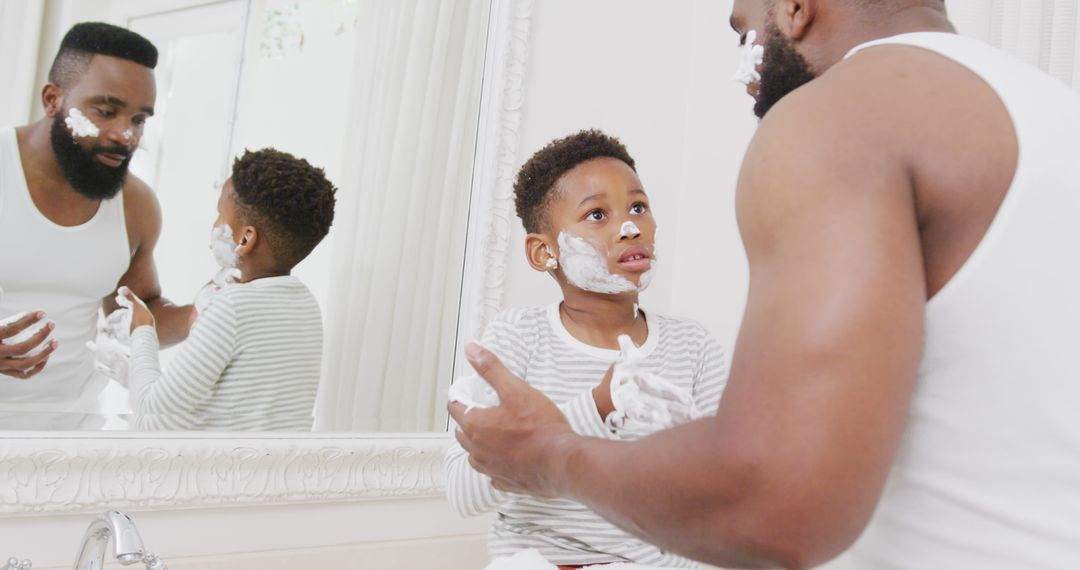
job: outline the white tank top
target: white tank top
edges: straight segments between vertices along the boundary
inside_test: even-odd
[[[917,33],[889,38],[860,46],[851,53],[873,45],[902,44],[926,48],[971,69],[995,90],[1011,116],[1018,139],[1019,158],[1014,180],[986,235],[963,267],[926,305],[924,354],[901,445],[882,499],[867,530],[852,550],[858,569],[1080,569],[1080,95],[1044,73],[977,40],[949,34]]]
[[[93,218],[81,225],[70,227],[61,226],[47,219],[32,202],[22,166],[14,128],[0,128],[0,290],[0,318],[35,309],[45,310],[48,319],[57,323],[52,335],[60,344],[43,371],[27,381],[0,375],[0,421],[5,417],[4,412],[30,413],[63,412],[98,412],[97,398],[108,380],[94,372],[94,354],[85,345],[95,337],[98,311],[103,299],[113,291],[130,264],[130,250],[126,229],[122,194],[102,202]]]

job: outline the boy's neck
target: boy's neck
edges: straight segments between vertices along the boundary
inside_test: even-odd
[[[290,275],[292,271],[288,270],[282,271],[275,269],[241,269],[241,274],[239,280],[240,283],[248,283],[260,279]]]
[[[612,295],[591,293],[571,287],[564,287],[564,299],[560,307],[560,316],[563,323],[572,336],[589,345],[607,349],[618,349],[618,335],[628,334],[637,346],[643,345],[648,336],[648,327],[643,314],[638,310],[638,294]]]

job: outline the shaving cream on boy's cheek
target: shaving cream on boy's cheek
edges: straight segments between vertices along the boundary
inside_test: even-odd
[[[240,246],[233,240],[233,235],[232,228],[227,224],[222,223],[214,227],[211,233],[211,249],[217,262],[222,269],[235,269],[238,265],[238,261],[237,250]]]
[[[70,108],[64,121],[66,126],[70,129],[74,138],[87,138],[98,137],[100,133],[100,129],[88,118],[75,107]]]
[[[607,259],[592,245],[580,237],[561,232],[558,237],[559,259],[564,275],[571,284],[583,290],[599,293],[615,294],[635,291],[639,288],[623,276],[612,274],[608,269]]]
[[[237,251],[241,246],[234,242],[232,228],[227,224],[223,223],[214,227],[211,233],[211,242],[210,246],[216,261],[221,268],[212,278],[197,294],[194,303],[197,312],[202,313],[216,293],[229,284],[236,283],[240,276]]]

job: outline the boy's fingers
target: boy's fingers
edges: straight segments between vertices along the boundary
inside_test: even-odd
[[[448,405],[448,410],[451,417],[460,427],[465,420],[467,407],[459,402],[450,402]]]

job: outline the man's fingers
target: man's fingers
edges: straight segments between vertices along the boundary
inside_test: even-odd
[[[28,379],[43,370],[48,361],[44,361],[29,369],[25,370],[10,370],[3,372],[3,374],[9,376],[22,380]]]
[[[50,322],[26,340],[16,343],[8,345],[4,345],[6,352],[5,356],[10,356],[21,357],[42,344],[55,328],[55,323]]]
[[[465,348],[466,358],[479,375],[492,387],[502,400],[512,388],[524,381],[512,374],[495,354],[476,343],[469,343]]]
[[[42,319],[45,315],[43,311],[31,311],[25,314],[15,321],[7,324],[0,325],[0,341],[6,340],[15,336],[22,332]]]
[[[49,342],[45,349],[31,356],[10,357],[5,360],[5,366],[7,367],[25,371],[37,366],[47,360],[55,350],[58,345],[57,341],[54,340]]]

